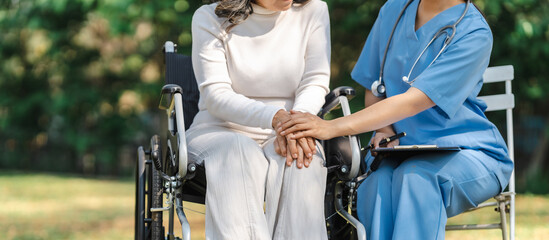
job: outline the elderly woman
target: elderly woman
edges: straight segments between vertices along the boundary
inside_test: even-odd
[[[327,239],[323,203],[326,173],[322,150],[311,137],[289,139],[276,134],[272,127],[288,119],[290,110],[311,113],[319,112],[328,91],[330,56],[329,21],[327,5],[319,0],[224,0],[203,6],[194,13],[192,24],[192,61],[200,92],[199,112],[187,133],[190,158],[204,159],[207,178],[206,209],[206,239]]]

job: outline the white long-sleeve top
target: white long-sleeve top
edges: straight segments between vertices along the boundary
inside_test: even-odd
[[[324,103],[324,96],[329,92],[330,59],[329,19],[327,5],[319,0],[312,0],[305,4],[292,6],[288,11],[271,11],[253,3],[253,13],[245,21],[226,32],[226,18],[218,18],[214,12],[217,3],[202,6],[195,12],[192,22],[192,59],[194,72],[200,90],[199,111],[191,127],[224,126],[245,134],[256,140],[264,140],[273,135],[272,120],[276,112],[281,109],[291,109],[316,114]]]

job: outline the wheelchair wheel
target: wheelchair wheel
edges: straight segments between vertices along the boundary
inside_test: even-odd
[[[150,236],[147,236],[148,229],[146,225],[146,215],[147,213],[145,205],[147,201],[146,200],[146,179],[147,181],[146,166],[147,164],[145,154],[143,147],[139,146],[137,153],[137,162],[135,180],[136,185],[135,198],[135,233],[134,231],[135,240],[145,240]]]
[[[164,229],[162,223],[162,212],[151,213],[151,208],[162,208],[162,203],[163,191],[161,174],[152,165],[152,161],[147,159],[146,158],[146,154],[142,147],[139,147],[136,171],[136,193],[135,216],[135,240],[164,240]]]
[[[160,143],[160,139],[158,135],[154,135],[151,139],[151,157],[153,161],[154,167],[149,163],[149,167],[151,174],[150,184],[151,194],[151,202],[151,208],[162,208],[163,206],[162,202],[163,192],[163,183],[162,178],[160,172],[161,167],[160,162],[162,158]],[[151,212],[151,240],[159,240],[164,239],[164,234],[162,222],[162,212]]]
[[[151,207],[154,208],[163,208],[162,201],[163,194],[162,179],[160,173],[155,168],[151,167],[152,177],[151,198],[152,196]],[[151,225],[151,240],[159,240],[164,239],[164,233],[163,229],[162,220],[163,215],[162,212],[152,212],[151,219],[152,220]]]

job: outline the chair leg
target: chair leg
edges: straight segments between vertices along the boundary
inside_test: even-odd
[[[504,240],[508,240],[507,227],[506,208],[506,203],[505,198],[501,199],[498,199],[498,206],[500,214],[501,221],[502,239]]]

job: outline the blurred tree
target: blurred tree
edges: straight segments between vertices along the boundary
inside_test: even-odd
[[[515,78],[513,90],[516,96],[516,106],[514,112],[516,119],[515,125],[516,149],[515,156],[517,160],[516,164],[518,185],[519,189],[536,193],[549,192],[549,178],[544,174],[549,168],[547,151],[549,140],[549,115],[546,110],[549,106],[547,99],[549,88],[549,83],[546,78],[549,73],[549,8],[549,0],[518,0],[492,1],[487,0],[478,3],[485,11],[494,35],[494,47],[492,53],[491,65],[513,64],[515,68]]]
[[[190,22],[193,11],[201,2],[172,1],[109,0],[14,0],[3,1],[0,7],[0,54],[2,74],[0,80],[0,168],[33,169],[108,174],[118,174],[131,171],[133,164],[131,156],[136,143],[146,142],[146,137],[155,130],[157,96],[161,85],[162,60],[160,50],[163,41],[169,39],[179,42],[183,52],[190,53]]]
[[[181,0],[159,1],[129,0],[1,0],[0,8],[0,168],[10,168],[81,172],[95,174],[126,174],[132,170],[135,145],[145,144],[151,134],[160,130],[159,117],[162,113],[157,110],[158,93],[162,83],[162,57],[160,49],[164,41],[171,40],[179,44],[179,52],[189,54],[191,39],[190,25],[193,12],[203,3],[199,0]],[[549,41],[549,0],[474,0],[485,14],[494,34],[494,46],[491,65],[514,64],[516,79],[514,89],[517,99],[516,115],[517,156],[521,157],[516,167],[521,171],[526,171],[528,162],[537,171],[546,167],[546,151],[549,133],[549,116],[544,109],[548,108],[547,95],[549,84],[543,77],[548,75]],[[350,79],[350,74],[380,7],[384,4],[385,0],[326,0],[330,9],[332,38],[332,86],[349,85],[356,87],[359,95],[352,103],[355,111],[363,107],[363,89]]]

